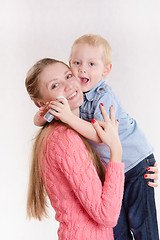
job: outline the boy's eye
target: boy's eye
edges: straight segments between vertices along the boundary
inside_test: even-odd
[[[72,77],[72,74],[68,74],[66,78],[68,79]]]
[[[76,61],[72,64],[76,65],[80,65],[80,62],[78,61]]]
[[[92,62],[89,63],[90,66],[94,66],[95,64]]]
[[[55,84],[50,87],[53,89],[57,87],[58,85],[58,83]]]

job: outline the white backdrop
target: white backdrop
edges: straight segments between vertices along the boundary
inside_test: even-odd
[[[160,60],[160,18],[159,14],[160,4],[159,0],[83,0],[79,1],[73,0],[0,0],[0,56],[1,106],[0,117],[1,121],[0,134],[1,138],[0,149],[0,163],[1,167],[0,176],[0,224],[1,228],[0,235],[0,239],[7,240],[13,239],[14,240],[44,240],[57,239],[57,234],[58,224],[54,219],[54,211],[50,209],[50,218],[40,222],[34,220],[28,221],[26,218],[26,205],[29,164],[32,143],[32,139],[37,131],[37,129],[33,124],[33,116],[36,112],[36,108],[30,100],[25,90],[24,83],[26,73],[31,66],[38,60],[45,57],[50,57],[59,59],[68,63],[68,59],[71,47],[74,40],[84,34],[89,33],[93,33],[100,34],[109,41],[113,50],[113,66],[111,74],[107,78],[108,84],[112,86],[126,110],[130,115],[136,118],[139,124],[152,144],[155,148],[155,155],[158,163],[160,163],[160,150],[159,146],[160,132],[159,124],[160,120],[159,105],[160,107],[160,87],[159,83],[160,77],[159,70]],[[159,187],[155,189],[156,193],[156,198],[158,218],[160,223],[160,201],[157,197],[160,193]]]

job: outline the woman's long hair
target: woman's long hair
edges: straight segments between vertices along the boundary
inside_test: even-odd
[[[29,218],[33,217],[41,220],[43,216],[47,216],[47,196],[42,178],[41,172],[40,153],[41,152],[45,158],[45,153],[44,149],[45,143],[49,135],[53,130],[54,120],[51,124],[46,123],[44,127],[40,129],[34,141],[33,149],[32,154],[32,159],[30,173],[28,190],[27,209],[27,215]],[[32,100],[35,101],[40,97],[39,88],[39,75],[47,65],[52,64],[59,62],[66,65],[65,63],[49,58],[45,58],[37,62],[30,70],[27,75],[26,81],[25,82],[26,88]],[[105,178],[105,169],[99,157],[91,147],[89,143],[81,136],[80,136],[85,145],[89,152],[89,156],[92,160],[98,175],[103,185]]]

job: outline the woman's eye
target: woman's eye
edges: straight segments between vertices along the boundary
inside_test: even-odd
[[[68,79],[72,77],[72,74],[68,74],[67,76],[67,80]]]
[[[92,62],[88,64],[91,66],[93,66],[96,65]]]
[[[50,87],[53,89],[57,87],[58,85],[58,83],[55,84]]]

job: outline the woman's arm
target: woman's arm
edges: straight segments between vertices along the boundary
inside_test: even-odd
[[[43,112],[42,111],[38,111],[35,115],[33,121],[35,125],[40,127],[45,126],[43,125],[47,122],[46,121],[43,117]]]
[[[74,192],[80,203],[87,212],[97,223],[105,225],[109,227],[113,227],[116,225],[120,212],[123,194],[124,180],[124,165],[121,161],[122,150],[119,144],[118,131],[118,126],[115,120],[111,122],[108,117],[103,126],[98,129],[98,122],[94,123],[96,130],[99,134],[99,137],[104,138],[105,144],[108,144],[111,149],[112,153],[111,159],[107,167],[105,181],[103,187],[91,160],[85,145],[77,133],[72,130],[65,127],[61,128],[53,133],[53,137],[48,140],[48,159],[50,159],[50,166],[57,165],[67,181]],[[106,129],[107,127],[107,131],[105,134]]]
[[[60,172],[62,173],[65,180],[69,185],[78,199],[80,203],[93,220],[100,224],[106,225],[108,227],[113,227],[116,225],[119,215],[122,201],[124,184],[124,164],[119,162],[109,162],[107,167],[104,185],[103,186],[92,163],[92,161],[89,157],[88,152],[84,144],[78,134],[72,130],[63,128],[62,132],[57,132],[57,139],[54,135],[52,140],[50,138],[47,148],[50,149],[48,157],[50,160],[50,164],[51,168],[53,167],[52,173],[55,171],[54,165],[58,166]]]

